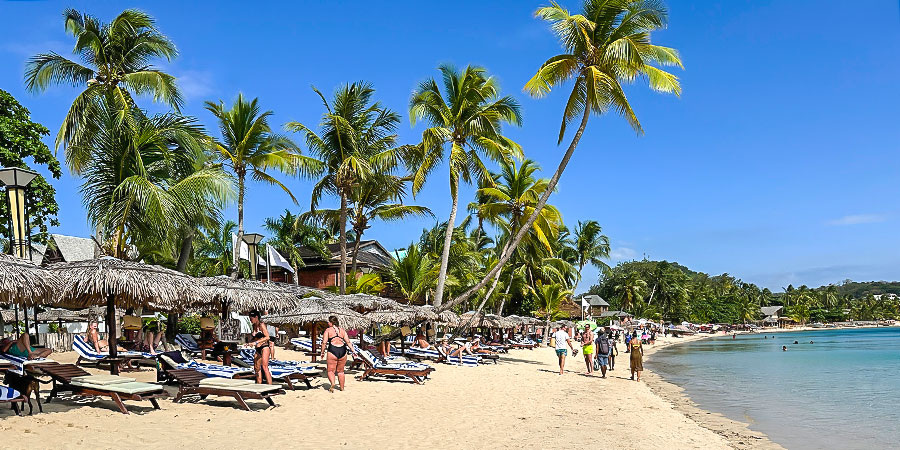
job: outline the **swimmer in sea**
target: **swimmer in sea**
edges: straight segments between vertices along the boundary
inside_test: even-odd
[[[786,346],[782,346],[782,351],[787,351],[787,347]]]

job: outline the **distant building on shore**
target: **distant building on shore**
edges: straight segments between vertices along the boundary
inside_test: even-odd
[[[766,325],[778,325],[780,318],[781,320],[780,314],[783,309],[783,306],[767,306],[760,308],[760,314],[763,316],[762,323]]]
[[[297,270],[298,281],[300,285],[321,289],[337,286],[340,269],[340,243],[326,245],[327,253],[325,257],[314,250],[306,247],[300,247],[300,255],[305,265]],[[362,240],[360,244],[357,262],[357,270],[361,273],[371,273],[387,268],[393,260],[392,256],[377,240]],[[347,243],[347,271],[351,270],[353,243]]]
[[[591,318],[597,318],[602,317],[602,314],[608,311],[610,304],[598,295],[589,294],[582,297],[582,306],[585,310],[585,315]]]

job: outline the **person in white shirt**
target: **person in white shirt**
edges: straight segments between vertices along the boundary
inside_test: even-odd
[[[559,360],[560,376],[564,373],[565,359],[567,355],[567,351],[566,346],[574,351],[568,331],[568,327],[562,327],[556,332],[554,334],[556,352]]]

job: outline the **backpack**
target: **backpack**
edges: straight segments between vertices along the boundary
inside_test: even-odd
[[[610,352],[610,348],[609,341],[607,338],[603,338],[599,340],[599,348],[598,355],[608,355]]]

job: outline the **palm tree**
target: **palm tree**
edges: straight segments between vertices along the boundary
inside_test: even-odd
[[[314,225],[301,220],[299,215],[295,215],[285,208],[284,214],[276,218],[271,217],[266,219],[263,227],[269,232],[271,237],[266,240],[266,245],[272,245],[281,255],[285,257],[293,268],[295,273],[295,282],[299,282],[296,276],[298,268],[305,266],[299,249],[304,248],[311,249],[326,258],[328,252],[326,244],[329,237],[327,231]]]
[[[610,247],[608,237],[602,234],[602,229],[597,221],[591,220],[583,222],[578,222],[574,231],[574,237],[572,249],[575,262],[578,268],[578,278],[580,281],[582,270],[585,265],[590,264],[605,272],[611,269],[603,260],[609,258]]]
[[[272,169],[291,175],[299,172],[308,173],[316,170],[316,163],[301,155],[298,147],[286,137],[273,133],[268,123],[268,118],[272,115],[271,111],[261,112],[256,98],[250,101],[245,100],[240,93],[231,108],[227,110],[222,100],[218,103],[206,102],[206,109],[212,113],[218,121],[222,140],[211,144],[213,156],[235,175],[238,194],[238,223],[237,242],[242,242],[244,233],[244,205],[247,175],[255,181],[280,187],[297,204],[296,199],[286,186],[268,173]],[[232,274],[232,278],[237,278],[239,266],[239,252],[234,248]]]
[[[458,186],[460,180],[470,184],[475,177],[480,181],[490,181],[490,175],[482,160],[482,154],[495,161],[508,160],[513,157],[521,158],[521,147],[501,134],[501,126],[505,123],[521,125],[522,120],[518,103],[510,96],[500,97],[499,87],[495,79],[487,77],[484,69],[469,66],[462,72],[443,64],[439,69],[443,78],[444,90],[443,94],[434,79],[423,82],[414,92],[410,101],[410,116],[412,124],[425,119],[431,126],[423,131],[416,168],[413,178],[413,194],[420,192],[428,175],[444,160],[448,160],[452,203],[444,241],[434,301],[435,306],[441,306],[446,280],[449,255],[459,200]]]
[[[376,220],[390,222],[404,220],[411,217],[419,217],[434,216],[428,207],[413,205],[406,205],[402,203],[406,192],[405,187],[406,181],[399,177],[383,174],[361,183],[352,188],[348,217],[354,236],[354,244],[352,252],[350,273],[356,274],[359,249],[365,231],[370,228],[370,223]],[[321,218],[327,222],[339,224],[340,210],[326,209],[319,209],[313,215]]]
[[[567,52],[548,59],[525,86],[525,91],[535,97],[543,97],[554,88],[574,79],[574,86],[565,107],[558,142],[562,142],[568,122],[581,115],[580,125],[535,209],[527,221],[528,226],[521,228],[510,243],[510,250],[516,248],[555,188],[586,128],[591,112],[600,115],[612,110],[624,117],[638,133],[642,133],[642,128],[622,88],[622,83],[632,82],[639,77],[646,78],[652,90],[680,95],[680,85],[677,77],[652,65],[683,67],[676,49],[650,44],[651,33],[667,25],[667,12],[662,3],[652,0],[584,0],[582,14],[572,15],[558,4],[538,9],[534,15],[550,23]],[[454,300],[453,304],[462,302],[486,285],[494,274],[491,270],[481,281]],[[495,270],[499,270],[511,257],[511,250],[504,254]]]
[[[387,270],[386,277],[390,285],[412,303],[423,303],[427,301],[428,293],[434,285],[437,275],[437,268],[432,260],[420,250],[419,246],[413,243],[409,245],[402,255],[398,251]]]
[[[173,76],[154,68],[150,63],[154,58],[164,58],[169,61],[178,55],[175,45],[157,29],[153,18],[141,11],[134,9],[124,10],[108,25],[93,16],[67,8],[63,13],[65,28],[75,39],[74,54],[80,55],[82,63],[73,61],[53,52],[38,54],[29,59],[26,66],[25,79],[27,90],[39,93],[54,84],[67,84],[85,88],[72,103],[56,137],[56,148],[87,136],[92,130],[89,117],[104,101],[118,109],[129,109],[135,106],[133,96],[148,94],[178,111],[183,101]],[[69,168],[79,175],[89,155],[67,153],[66,158]]]
[[[340,271],[340,293],[346,293],[347,255],[346,225],[349,201],[353,194],[353,190],[365,182],[383,182],[382,177],[389,176],[399,163],[403,152],[395,147],[396,139],[394,132],[400,119],[399,115],[372,100],[375,90],[369,83],[358,82],[339,87],[330,104],[318,90],[312,88],[320,97],[326,110],[323,114],[320,134],[299,122],[290,122],[285,126],[290,130],[304,134],[308,148],[316,156],[315,164],[321,169],[316,173],[323,176],[313,188],[310,211],[314,213],[321,198],[328,193],[340,197],[339,222],[341,266]]]
[[[189,272],[192,276],[208,276],[227,275],[233,263],[233,254],[232,235],[238,226],[234,221],[228,220],[219,227],[204,227],[203,232],[198,237],[197,245],[194,250],[194,260]]]
[[[558,317],[560,313],[560,306],[563,301],[572,295],[571,291],[565,289],[559,284],[555,283],[545,284],[538,282],[535,286],[530,289],[535,298],[534,305],[537,309],[534,311],[535,317],[545,317],[545,327],[544,336],[548,336],[549,330],[550,322]]]
[[[644,297],[647,286],[646,282],[640,278],[640,273],[633,271],[626,275],[624,279],[614,287],[614,291],[619,294],[620,304],[620,308],[626,311],[632,308],[637,302],[642,302]]]
[[[109,255],[121,258],[127,257],[128,241],[136,245],[138,240],[161,242],[174,230],[196,222],[195,215],[224,202],[231,195],[231,179],[218,167],[203,168],[178,178],[179,166],[190,166],[202,150],[204,135],[194,119],[172,114],[163,114],[149,117],[134,109],[123,112],[115,105],[101,104],[90,119],[97,132],[88,139],[72,145],[87,146],[93,156],[85,163],[82,190],[89,221],[98,229],[103,230],[110,235],[97,237],[107,242]],[[73,148],[80,152],[88,149]]]

